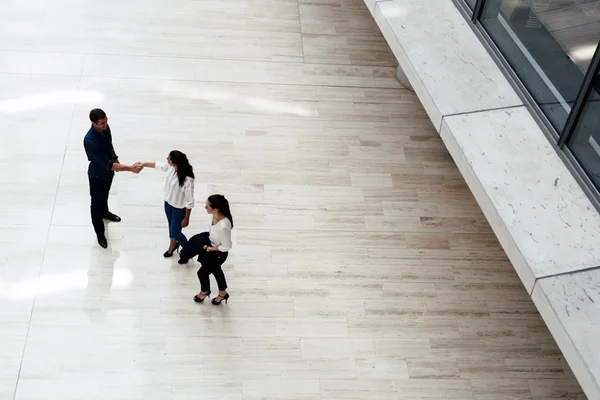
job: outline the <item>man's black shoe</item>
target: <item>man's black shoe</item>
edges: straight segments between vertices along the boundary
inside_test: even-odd
[[[103,235],[98,235],[97,237],[98,243],[101,247],[105,249],[108,247],[108,243],[106,237]]]
[[[104,218],[112,222],[120,222],[121,220],[122,219],[118,216],[114,214],[109,212]]]

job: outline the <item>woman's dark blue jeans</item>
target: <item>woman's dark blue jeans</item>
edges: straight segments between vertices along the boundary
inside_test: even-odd
[[[164,206],[169,228],[169,236],[171,240],[174,240],[182,246],[182,247],[186,245],[188,241],[186,237],[182,231],[182,221],[184,220],[186,213],[186,208],[175,208],[165,201]]]

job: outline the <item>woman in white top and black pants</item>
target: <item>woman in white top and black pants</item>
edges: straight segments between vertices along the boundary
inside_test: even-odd
[[[185,154],[176,150],[172,150],[167,157],[167,162],[152,162],[136,163],[134,165],[158,169],[168,173],[165,183],[164,190],[164,208],[168,223],[170,242],[168,250],[164,253],[164,257],[171,257],[176,250],[181,246],[185,246],[188,241],[185,235],[183,234],[182,229],[188,226],[192,208],[194,207],[194,177],[193,168],[190,164]]]
[[[202,267],[196,272],[201,285],[201,291],[193,297],[195,302],[202,302],[211,294],[209,276],[213,274],[217,282],[219,290],[219,295],[212,299],[211,303],[218,306],[223,300],[227,303],[229,295],[226,291],[227,283],[221,266],[227,258],[229,250],[232,248],[231,231],[233,227],[233,220],[228,201],[224,196],[217,194],[209,197],[206,202],[205,209],[213,216],[209,231],[193,236],[181,251],[179,263],[184,265],[190,259],[197,255]]]

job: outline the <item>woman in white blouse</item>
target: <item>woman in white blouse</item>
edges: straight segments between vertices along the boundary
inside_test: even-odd
[[[147,162],[133,164],[138,166],[154,168],[168,173],[165,183],[164,190],[164,208],[168,223],[170,242],[168,250],[162,255],[165,257],[171,257],[178,248],[187,244],[188,240],[182,231],[182,228],[188,227],[192,208],[194,207],[194,177],[193,168],[190,164],[185,154],[177,150],[172,150],[167,157],[167,162]]]
[[[220,305],[223,300],[227,303],[229,295],[226,291],[227,283],[221,266],[225,261],[232,246],[231,231],[233,227],[233,219],[228,200],[222,195],[216,194],[210,196],[206,202],[205,208],[208,214],[212,214],[212,221],[209,231],[194,235],[180,253],[179,264],[185,264],[190,259],[197,255],[202,267],[196,272],[202,289],[193,299],[197,302],[202,302],[211,294],[209,276],[213,274],[217,282],[220,294],[210,302],[215,305]]]

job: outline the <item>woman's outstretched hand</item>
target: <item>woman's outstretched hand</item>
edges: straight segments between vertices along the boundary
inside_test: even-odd
[[[143,171],[144,166],[142,162],[137,162],[133,164],[134,173],[139,173],[142,169]]]

